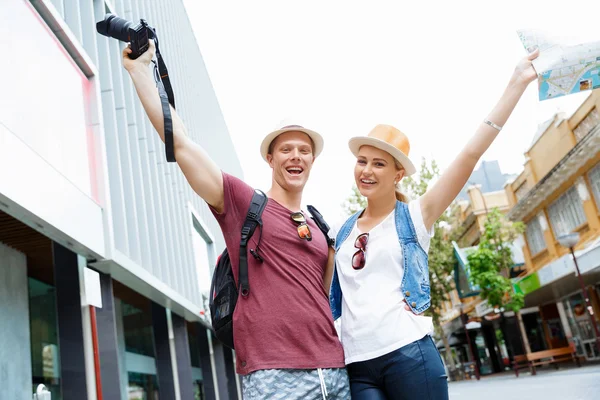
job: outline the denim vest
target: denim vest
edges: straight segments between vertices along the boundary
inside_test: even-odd
[[[405,300],[413,312],[419,314],[428,309],[430,305],[430,290],[428,266],[428,255],[420,245],[416,233],[409,211],[408,204],[398,201],[395,210],[395,225],[402,252],[404,263],[404,271],[402,281],[398,289],[403,292]],[[338,319],[342,312],[342,292],[337,272],[338,265],[336,261],[330,292],[330,305],[334,320]],[[364,210],[361,210],[348,219],[337,233],[335,246],[336,256],[342,244],[349,236],[358,218]],[[368,244],[367,246],[367,258],[368,256]]]

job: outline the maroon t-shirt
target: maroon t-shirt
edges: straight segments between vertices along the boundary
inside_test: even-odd
[[[298,238],[296,223],[290,219],[292,211],[269,198],[262,215],[263,225],[259,251],[264,261],[261,263],[248,253],[248,263],[250,294],[247,298],[239,297],[234,314],[234,340],[238,373],[244,375],[260,369],[307,369],[344,367],[343,350],[335,330],[327,297],[323,289],[323,275],[327,260],[328,250],[325,237],[311,219],[308,223],[312,234],[312,242]],[[238,274],[241,231],[254,190],[236,177],[223,173],[224,189],[224,208],[221,214],[213,212],[222,230],[231,260],[234,275],[237,282]],[[261,231],[259,226],[248,243],[248,249],[255,248]]]

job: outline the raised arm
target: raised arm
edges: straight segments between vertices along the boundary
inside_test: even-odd
[[[463,188],[481,156],[487,150],[500,131],[482,121],[474,135],[434,185],[421,197],[420,204],[425,225],[429,229],[447,208]],[[531,63],[538,55],[540,51],[536,50],[519,62],[501,98],[485,119],[501,127],[505,124],[526,88],[538,76]]]
[[[220,213],[223,209],[224,199],[222,174],[220,170],[204,149],[187,137],[186,128],[175,110],[171,106],[171,111],[173,123],[173,136],[175,156],[178,164],[194,191]],[[164,143],[164,125],[162,107],[152,72],[149,66],[155,52],[154,42],[150,39],[150,49],[134,61],[127,56],[132,50],[128,47],[123,50],[123,65],[130,75],[145,111],[161,139]]]

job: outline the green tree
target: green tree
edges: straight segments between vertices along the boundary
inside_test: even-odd
[[[358,211],[365,208],[367,204],[366,198],[361,195],[357,187],[354,185],[352,189],[352,192],[348,198],[344,202],[342,205],[345,212],[349,215],[353,215]]]
[[[487,215],[484,228],[478,248],[467,255],[469,266],[471,283],[479,287],[481,299],[487,300],[490,306],[518,312],[524,305],[524,296],[519,293],[515,293],[509,277],[510,270],[514,263],[511,245],[525,229],[525,225],[521,222],[511,222],[495,207]]]
[[[423,158],[421,162],[420,170],[417,179],[412,176],[406,177],[401,181],[402,191],[414,198],[419,197],[425,194],[432,180],[440,176],[439,168],[435,160],[432,160],[430,164],[428,165],[427,161]]]

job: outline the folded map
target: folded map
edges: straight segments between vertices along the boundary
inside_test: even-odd
[[[518,35],[523,45],[528,51],[536,46],[540,48],[540,54],[533,64],[538,74],[539,92],[539,99],[544,100],[592,89],[600,88],[600,41],[580,44],[572,44],[565,40],[564,42],[541,31],[533,30],[518,30]]]

